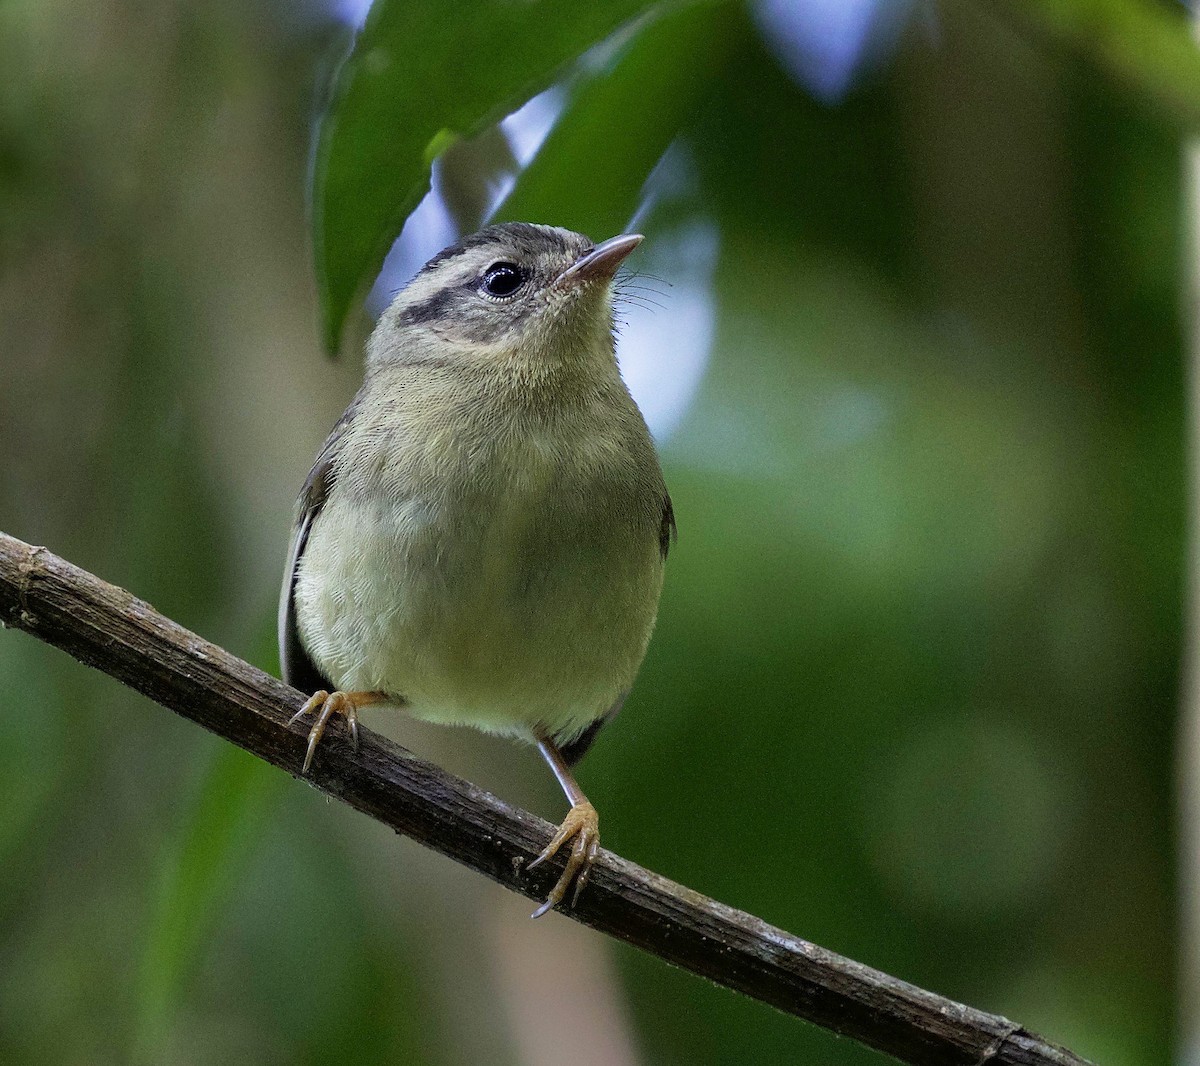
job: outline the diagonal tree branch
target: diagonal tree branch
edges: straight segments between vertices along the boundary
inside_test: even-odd
[[[602,850],[588,888],[570,916],[689,971],[918,1066],[1087,1066],[1084,1060],[1001,1017],[961,1005],[819,947]],[[0,533],[0,623],[25,630],[295,776],[302,762],[308,726],[286,724],[304,700],[300,693],[164,617],[145,603],[48,552]],[[443,771],[366,730],[359,753],[337,740],[321,745],[309,781],[367,815],[526,896],[540,900],[558,874],[554,869],[523,872],[554,830],[549,824]]]

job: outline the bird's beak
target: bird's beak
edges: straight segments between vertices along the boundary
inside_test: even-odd
[[[642,234],[625,234],[606,240],[581,257],[559,275],[555,282],[557,287],[569,287],[583,282],[601,279],[607,280],[611,279],[622,262],[644,239]]]

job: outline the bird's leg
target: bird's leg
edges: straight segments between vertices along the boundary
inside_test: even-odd
[[[546,736],[537,734],[538,749],[553,771],[566,796],[573,806],[547,846],[529,865],[529,870],[555,855],[565,842],[574,840],[564,871],[544,902],[533,914],[533,919],[542,916],[562,901],[574,881],[574,891],[570,903],[574,906],[587,882],[599,848],[598,814],[578,785],[557,746]]]
[[[358,709],[364,706],[389,701],[390,697],[381,691],[358,691],[350,692],[320,690],[313,694],[298,712],[289,721],[289,725],[311,713],[317,713],[317,718],[309,733],[307,751],[301,774],[309,770],[317,745],[324,733],[330,719],[335,713],[345,714],[350,729],[353,747],[358,750]]]

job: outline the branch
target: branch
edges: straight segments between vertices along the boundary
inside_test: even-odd
[[[918,1066],[1087,1066],[1083,1059],[998,1016],[961,1005],[821,948],[602,850],[586,891],[569,916],[694,973]],[[304,700],[299,692],[176,624],[124,590],[108,584],[47,551],[0,533],[0,623],[25,630],[296,777],[302,762],[308,726],[286,724]],[[554,831],[549,824],[445,772],[366,729],[358,753],[337,740],[321,745],[307,781],[386,825],[532,899],[541,900],[558,874],[552,869],[526,874],[523,869]]]

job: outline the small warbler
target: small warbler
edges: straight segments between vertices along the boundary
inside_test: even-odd
[[[438,253],[395,298],[368,341],[364,384],[320,450],[300,495],[281,597],[279,632],[283,678],[312,696],[297,716],[314,715],[304,767],[306,773],[331,715],[344,714],[356,745],[359,708],[385,702],[431,722],[468,725],[537,745],[573,806],[532,867],[572,844],[565,869],[534,918],[584,889],[599,846],[598,817],[570,770],[621,706],[642,661],[656,618],[666,556],[676,529],[671,502],[646,423],[620,377],[614,350],[613,280],[618,267],[643,238],[630,233],[596,245],[580,234],[543,225],[511,223],[487,227]]]

